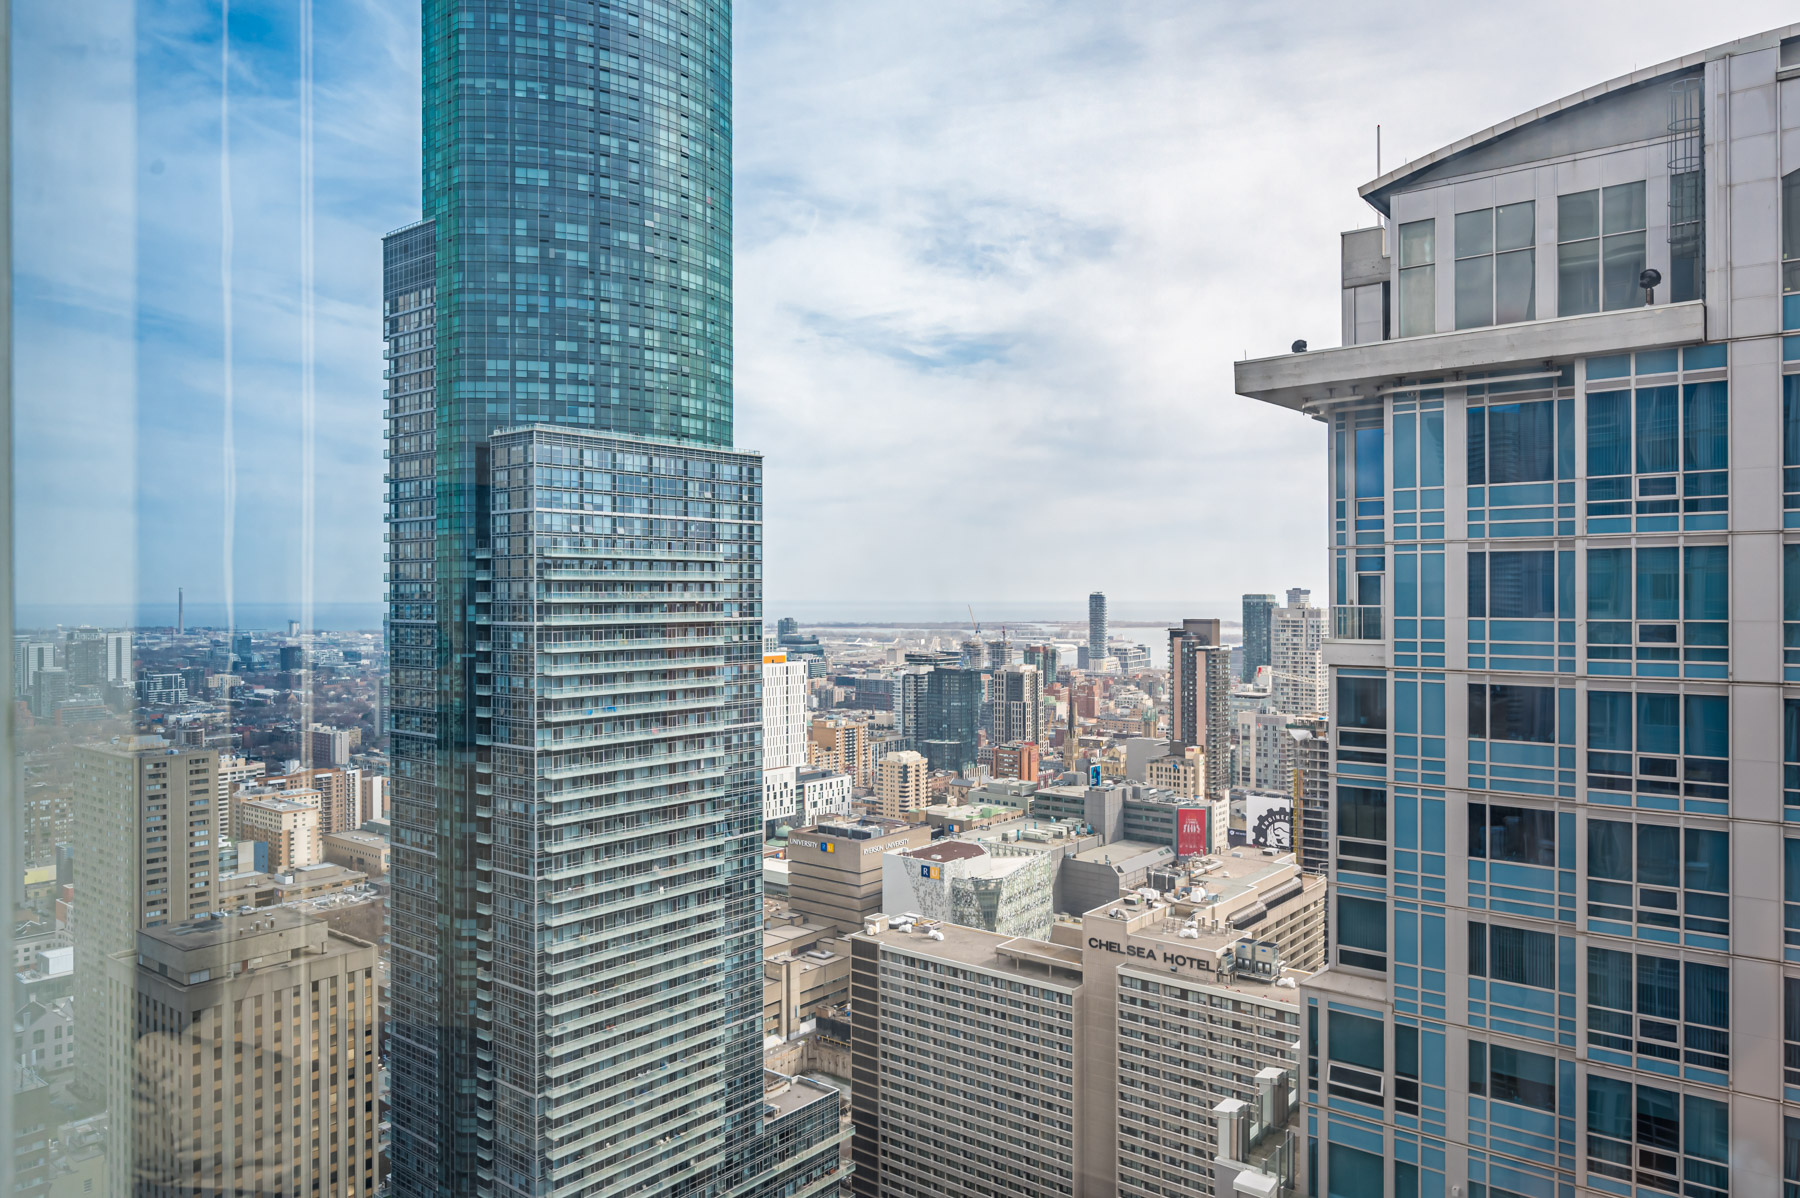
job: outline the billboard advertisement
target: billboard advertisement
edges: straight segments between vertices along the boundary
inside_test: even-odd
[[[1178,857],[1205,855],[1211,851],[1210,822],[1210,809],[1203,807],[1184,807],[1177,810],[1176,852]]]
[[[1293,799],[1289,796],[1277,793],[1250,792],[1246,797],[1245,811],[1246,839],[1250,846],[1288,851],[1293,848],[1292,819]]]

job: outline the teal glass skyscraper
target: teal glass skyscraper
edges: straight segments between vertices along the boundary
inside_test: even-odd
[[[730,11],[725,1],[425,0],[423,7],[423,220],[386,238],[384,316],[388,353],[389,724],[393,761],[392,1191],[399,1195],[729,1195],[830,1177],[837,1147],[775,1146],[760,1137],[761,461],[732,447]]]

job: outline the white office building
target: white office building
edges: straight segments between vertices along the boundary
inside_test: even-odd
[[[1793,1195],[1800,1181],[1800,771],[1800,24],[1634,70],[1415,158],[1360,188],[1381,223],[1343,235],[1343,346],[1237,363],[1238,392],[1325,422],[1329,470],[1331,963],[1301,987],[1305,1189],[1335,1198]]]
[[[812,821],[799,818],[801,791],[797,776],[806,765],[806,747],[809,722],[807,699],[807,667],[805,661],[791,658],[783,651],[765,646],[762,665],[764,762],[763,777],[763,815],[766,833],[772,833],[778,825],[801,826]]]

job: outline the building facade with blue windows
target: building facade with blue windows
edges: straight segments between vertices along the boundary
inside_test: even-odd
[[[1382,223],[1343,235],[1343,346],[1236,364],[1238,393],[1309,415],[1326,424],[1329,479],[1332,944],[1329,969],[1302,984],[1305,1193],[1333,1198],[1529,1198],[1800,1195],[1800,25],[1634,71],[1418,158],[1361,188]]]

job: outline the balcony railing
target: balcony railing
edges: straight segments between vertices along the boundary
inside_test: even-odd
[[[1331,611],[1331,638],[1338,640],[1380,641],[1383,637],[1383,606],[1332,606]]]

